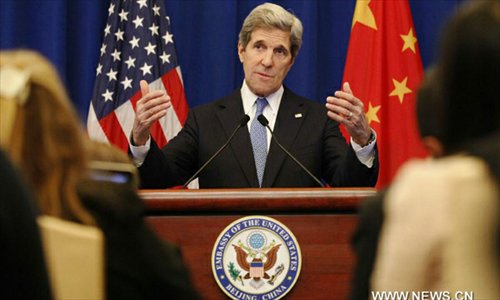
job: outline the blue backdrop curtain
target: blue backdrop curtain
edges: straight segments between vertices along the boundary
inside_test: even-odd
[[[95,77],[95,73],[107,15],[109,0],[0,0],[0,49],[23,48],[35,49],[49,58],[57,67],[68,88],[71,97],[83,121],[85,122]],[[183,75],[187,99],[190,107],[209,102],[230,92],[241,85],[243,75],[236,49],[238,33],[244,18],[252,8],[265,1],[245,0],[164,0],[167,12],[171,19],[171,26]],[[302,20],[304,27],[304,43],[296,61],[285,82],[295,92],[323,103],[327,95],[339,88],[342,78],[355,0],[284,0],[271,1],[291,10]],[[434,58],[441,28],[448,16],[455,11],[461,0],[410,0],[414,23],[424,66],[431,64]]]

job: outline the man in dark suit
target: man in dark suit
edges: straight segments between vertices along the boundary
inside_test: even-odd
[[[278,140],[305,166],[317,177],[332,186],[375,186],[378,176],[378,161],[375,133],[370,127],[364,113],[363,103],[353,95],[348,83],[344,83],[343,90],[328,98],[325,106],[296,95],[289,89],[283,86],[283,81],[294,62],[302,41],[302,25],[299,19],[278,5],[266,3],[255,8],[245,20],[239,35],[238,54],[244,70],[245,78],[241,88],[230,95],[212,103],[191,109],[183,130],[161,150],[150,138],[150,128],[155,121],[164,116],[171,104],[168,95],[161,91],[150,91],[147,82],[141,81],[142,98],[137,102],[136,115],[131,135],[130,151],[140,171],[143,188],[157,188],[181,185],[222,146],[245,114],[251,117],[247,128],[239,129],[230,145],[199,174],[199,184],[201,188],[230,187],[308,187],[318,185],[308,174],[282,152],[266,130],[256,119],[261,114],[266,117]],[[344,124],[351,137],[351,145],[347,144],[339,129],[339,124]]]

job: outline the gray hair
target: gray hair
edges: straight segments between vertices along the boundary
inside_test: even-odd
[[[254,8],[246,18],[239,34],[239,42],[245,49],[250,40],[252,31],[261,28],[267,29],[276,28],[285,31],[290,32],[290,41],[291,49],[290,49],[292,57],[296,57],[301,46],[302,42],[303,27],[301,21],[294,15],[280,6],[272,3],[265,3]]]

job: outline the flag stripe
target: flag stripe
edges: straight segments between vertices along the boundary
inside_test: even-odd
[[[177,69],[177,68],[162,76],[163,83],[170,97],[171,97],[172,105],[175,111],[182,126],[183,126],[187,117],[188,108],[187,103],[185,96],[183,87]]]
[[[118,119],[116,116],[115,112],[112,112],[105,117],[100,119],[99,123],[106,135],[109,142],[123,150],[128,149],[128,141],[127,137],[121,129]],[[116,129],[119,128],[119,130]]]
[[[87,128],[89,136],[96,140],[107,143],[109,142],[105,133],[100,125],[98,120],[95,114],[94,109],[92,103],[90,103],[89,114],[88,113],[87,124]]]
[[[122,105],[115,110],[115,114],[119,124],[127,140],[127,144],[128,144],[135,116],[135,110],[134,110],[130,101],[127,101]]]

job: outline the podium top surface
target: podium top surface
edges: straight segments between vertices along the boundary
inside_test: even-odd
[[[183,189],[155,190],[142,190],[138,193],[145,201],[148,213],[172,212],[185,213],[192,212],[196,213],[209,212],[270,212],[293,211],[312,212],[332,212],[355,211],[362,200],[375,195],[377,190],[370,188],[266,188],[264,189],[211,189],[189,190]]]

